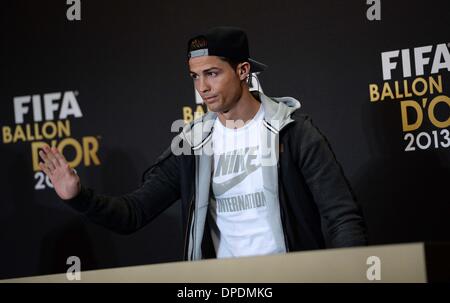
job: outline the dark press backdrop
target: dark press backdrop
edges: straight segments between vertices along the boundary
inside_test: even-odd
[[[362,0],[342,1],[223,1],[81,1],[78,8],[63,1],[6,1],[1,6],[1,54],[0,125],[2,137],[0,144],[0,278],[66,272],[68,256],[80,256],[82,270],[174,261],[182,258],[182,240],[179,203],[175,204],[146,227],[130,236],[121,236],[89,222],[58,199],[49,182],[37,167],[37,151],[45,141],[61,149],[75,167],[84,184],[103,194],[118,195],[131,191],[139,186],[142,173],[168,145],[174,135],[170,130],[173,121],[179,119],[189,120],[206,109],[203,105],[197,104],[192,83],[188,75],[185,54],[188,37],[213,26],[232,25],[245,28],[249,36],[251,56],[270,65],[268,70],[259,76],[261,87],[268,96],[293,96],[301,101],[303,112],[308,113],[330,142],[353,188],[367,220],[371,244],[450,240],[450,202],[448,191],[450,176],[450,66],[449,41],[450,1],[382,1],[380,20],[369,21],[367,14],[376,16],[376,8]]]

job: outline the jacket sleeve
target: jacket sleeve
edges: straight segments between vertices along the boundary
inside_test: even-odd
[[[343,247],[367,245],[367,240],[366,227],[362,213],[357,203],[348,181],[345,176],[341,167],[337,161],[333,152],[327,140],[313,124],[310,117],[306,117],[301,128],[300,143],[300,157],[299,164],[303,175],[317,205],[324,224],[330,247]]]
[[[129,234],[143,227],[179,199],[180,195],[178,160],[168,148],[144,174],[142,184],[139,188],[132,192],[124,195],[115,197],[95,194],[93,189],[82,186],[79,194],[72,199],[65,201],[69,206],[82,213],[92,221],[114,231],[123,234]]]

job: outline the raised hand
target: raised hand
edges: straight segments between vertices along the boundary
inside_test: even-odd
[[[56,192],[60,198],[65,200],[70,199],[76,196],[80,191],[81,186],[79,177],[73,169],[69,165],[64,157],[55,147],[51,148],[47,145],[38,153],[44,162],[45,163],[40,162],[39,166],[46,174],[50,179],[53,185]]]

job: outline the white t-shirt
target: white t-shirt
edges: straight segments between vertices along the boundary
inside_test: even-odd
[[[217,118],[215,122],[212,143],[214,154],[214,161],[211,184],[213,195],[209,209],[212,220],[211,225],[212,237],[216,252],[218,258],[274,254],[286,251],[280,216],[278,196],[265,190],[263,182],[263,175],[260,158],[260,130],[264,115],[263,107],[261,105],[259,110],[253,119],[242,127],[235,129],[225,127]]]

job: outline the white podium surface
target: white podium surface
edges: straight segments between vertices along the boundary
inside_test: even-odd
[[[0,280],[4,283],[52,283],[129,282],[198,283],[222,282],[235,283],[247,282],[252,283],[333,282],[339,283],[344,282],[388,282],[427,282],[427,275],[424,243],[405,244],[332,249],[298,252],[267,256],[224,259],[213,259],[190,262],[176,262],[137,266],[86,271],[82,270],[83,260],[81,260],[81,279],[72,281],[68,280],[66,273],[4,280]],[[378,266],[380,280],[371,280],[375,276],[369,273]],[[372,263],[374,259],[379,260],[379,264]]]

